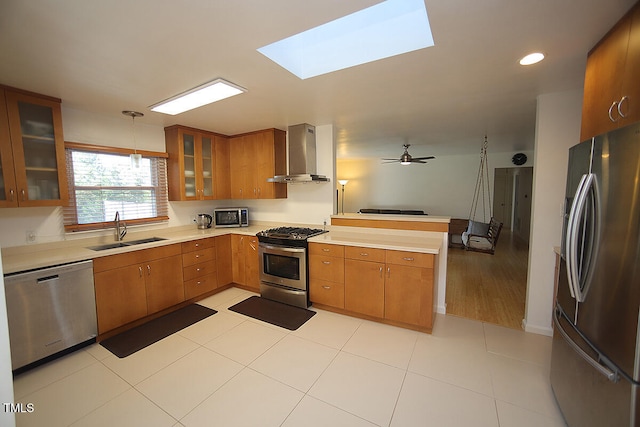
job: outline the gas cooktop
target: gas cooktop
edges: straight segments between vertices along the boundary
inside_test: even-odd
[[[295,240],[306,240],[311,237],[327,232],[326,230],[300,227],[278,227],[258,232],[257,235],[259,241],[269,241],[266,239]]]

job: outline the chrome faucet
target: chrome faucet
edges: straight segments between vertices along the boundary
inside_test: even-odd
[[[120,212],[116,211],[114,222],[115,230],[115,240],[118,241],[124,240],[123,239],[127,232],[127,227],[125,222],[120,220],[119,213]]]

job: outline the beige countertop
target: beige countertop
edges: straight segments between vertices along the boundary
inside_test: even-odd
[[[333,219],[354,219],[367,220],[390,221],[422,222],[435,223],[450,223],[452,217],[444,216],[418,215],[383,214],[371,214],[349,213],[339,214],[330,216]]]
[[[234,228],[214,228],[202,230],[189,226],[130,233],[125,237],[124,242],[151,237],[159,237],[165,240],[98,251],[93,250],[88,247],[116,242],[112,236],[107,236],[84,238],[76,238],[63,241],[2,248],[2,261],[4,274],[8,274],[96,258],[204,238],[228,234],[239,234],[255,236],[257,232],[285,224],[271,223],[255,223],[248,227]],[[442,244],[442,237],[437,233],[393,230],[368,229],[353,227],[328,227],[330,232],[311,238],[308,242],[314,242],[408,251],[438,254]],[[315,228],[323,228],[318,225],[311,225]]]
[[[333,227],[330,232],[313,237],[309,239],[309,243],[320,243],[363,247],[395,250],[416,252],[432,254],[439,254],[442,243],[442,237],[425,232],[403,232],[399,231],[391,232],[382,232],[378,229],[353,229],[350,227]]]

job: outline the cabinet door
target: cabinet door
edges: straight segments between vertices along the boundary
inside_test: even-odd
[[[231,199],[250,199],[255,198],[254,194],[255,188],[255,169],[253,166],[253,160],[255,156],[255,152],[252,138],[248,135],[230,138],[231,194]]]
[[[183,200],[197,200],[197,182],[196,141],[197,136],[195,132],[188,132],[181,129],[179,132],[182,149],[182,157],[183,189],[182,187]]]
[[[52,100],[17,92],[6,91],[6,97],[18,199],[18,205],[23,206],[61,206],[68,202],[68,191],[66,175],[66,165],[60,103]]]
[[[622,79],[622,96],[626,97],[621,106],[621,112],[626,116],[620,120],[620,126],[623,126],[634,123],[640,120],[640,83],[637,76],[640,75],[640,4],[636,4],[630,16],[630,27],[628,43],[624,72]]]
[[[582,115],[581,142],[594,136],[602,134],[621,126],[617,105],[625,94],[623,92],[623,76],[625,75],[626,61],[637,62],[628,57],[629,40],[632,19],[630,15],[625,15],[594,48],[589,54],[586,67]],[[622,108],[626,108],[634,100],[624,101]],[[610,109],[614,122],[609,116]]]
[[[387,319],[428,328],[432,328],[433,308],[433,269],[387,264],[386,278],[384,295],[385,305],[384,317]]]
[[[249,237],[241,235],[233,234],[231,238],[232,250],[232,257],[233,261],[232,266],[232,274],[233,282],[242,285],[246,285],[245,272],[245,241]]]
[[[182,262],[180,255],[175,255],[171,257],[158,259],[147,262],[144,266],[144,273],[146,276],[146,293],[148,313],[151,314],[180,303],[185,299],[184,291]]]
[[[230,156],[230,152],[229,139],[216,135],[215,138],[214,148],[215,152],[215,161],[214,194],[216,199],[224,200],[225,199],[231,199],[231,179]]]
[[[245,283],[248,287],[257,292],[260,290],[260,274],[258,245],[258,241],[256,237],[246,236],[245,255]]]
[[[199,165],[198,184],[198,195],[200,200],[210,200],[214,199],[215,193],[214,189],[215,167],[215,144],[213,135],[202,134],[197,149],[197,160]]]
[[[144,272],[142,265],[131,265],[123,267],[105,271],[94,274],[95,293],[98,324],[98,333],[102,334],[123,325],[141,318],[147,315],[147,301]]]
[[[0,207],[14,207],[18,206],[12,153],[7,111],[4,91],[0,88]]]
[[[266,199],[283,198],[287,198],[287,184],[279,183],[269,183],[266,179],[279,175],[286,175],[286,138],[284,132],[274,129],[264,130],[253,135],[255,150],[257,154],[255,159],[256,175],[257,198]]]
[[[215,237],[217,281],[218,286],[224,286],[233,282],[233,271],[232,267],[233,265],[231,237],[230,235],[224,235]]]
[[[345,309],[351,311],[380,318],[384,317],[384,306],[385,302],[384,293],[384,264],[372,262],[360,261],[349,259],[345,259]]]

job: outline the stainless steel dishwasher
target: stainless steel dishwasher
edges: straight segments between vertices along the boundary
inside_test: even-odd
[[[14,371],[53,355],[84,343],[94,341],[97,334],[97,323],[92,260],[11,274],[4,276],[12,365]]]

